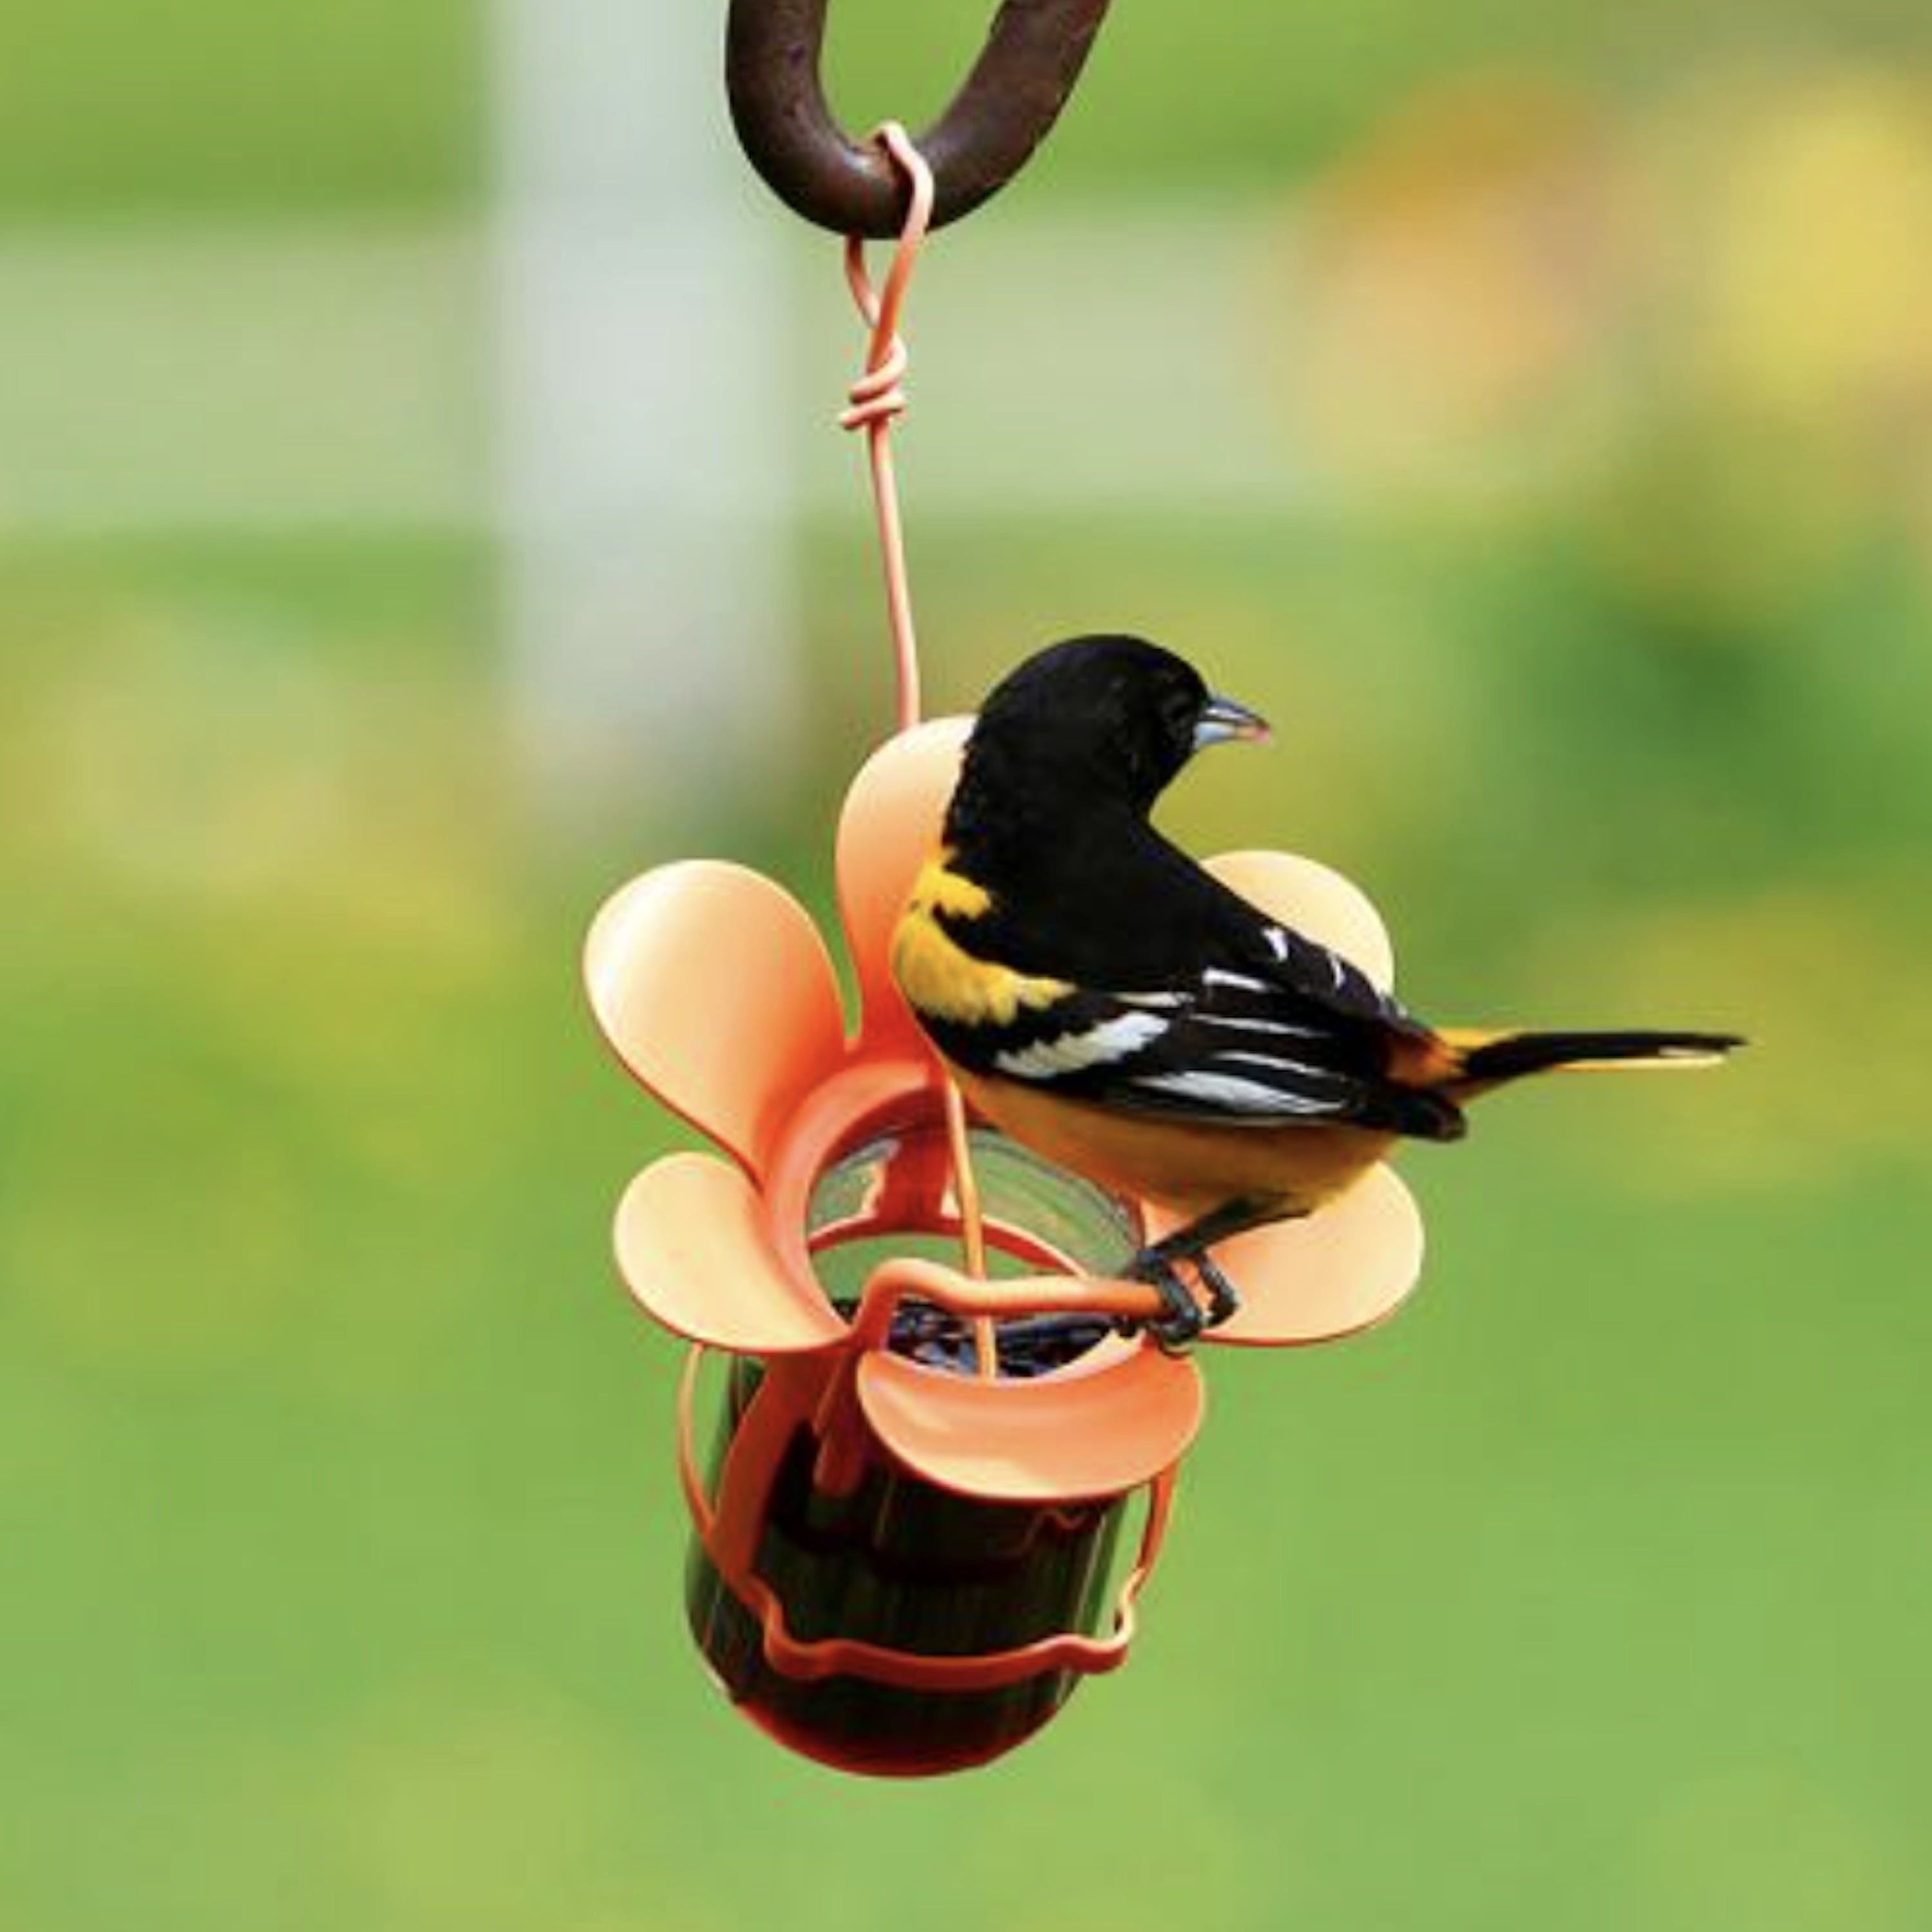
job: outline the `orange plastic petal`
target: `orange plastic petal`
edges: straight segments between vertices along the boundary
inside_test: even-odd
[[[1394,964],[1392,942],[1381,916],[1365,893],[1344,876],[1312,859],[1268,850],[1243,850],[1218,855],[1206,862],[1207,868],[1233,890],[1292,928],[1334,950],[1384,991],[1394,983]]]
[[[711,1156],[687,1152],[661,1160],[635,1178],[620,1203],[614,1231],[618,1268],[634,1298],[658,1322],[691,1340],[734,1352],[761,1354],[794,1353],[844,1344],[848,1332],[814,1284],[801,1281],[782,1266],[765,1232],[761,1204],[754,1185],[737,1169]]]
[[[1316,1342],[1352,1335],[1386,1319],[1405,1301],[1419,1277],[1425,1247],[1421,1215],[1406,1185],[1388,1167],[1378,1167],[1340,1198],[1310,1216],[1256,1229],[1216,1246],[1215,1258],[1240,1294],[1241,1307],[1233,1317],[1204,1339],[1236,1345],[1279,1346]]]
[[[802,1097],[840,1064],[843,1054],[839,998],[833,964],[808,915],[783,890],[754,872],[718,861],[674,863],[644,874],[620,890],[598,912],[585,945],[584,973],[598,1025],[629,1070],[659,1099],[752,1168],[761,1172],[790,1114]]]
[[[1105,1365],[1025,1381],[990,1382],[920,1367],[902,1357],[870,1352],[860,1359],[857,1381],[860,1403],[874,1430],[897,1457],[919,1474],[944,1488],[991,1500],[1038,1503],[1112,1496],[1128,1492],[1175,1462],[1190,1446],[1202,1419],[1204,1396],[1194,1366],[1144,1345]]]
[[[936,845],[971,719],[953,718],[928,722],[890,740],[863,766],[848,790],[837,836],[837,868],[841,912],[862,1000],[862,1029],[869,1048],[888,1052],[923,1040],[891,979],[889,958],[892,934],[921,865]]]

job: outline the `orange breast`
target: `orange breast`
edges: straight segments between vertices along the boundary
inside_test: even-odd
[[[1237,1197],[1280,1202],[1284,1214],[1309,1211],[1346,1190],[1383,1157],[1396,1137],[1354,1126],[1298,1124],[1252,1127],[1202,1125],[1062,1099],[1024,1083],[988,1078],[955,1067],[951,1070],[970,1105],[1002,1131],[1044,1158],[1120,1193],[1141,1197],[1190,1220]]]

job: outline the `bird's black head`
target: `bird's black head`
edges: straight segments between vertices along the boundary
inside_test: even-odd
[[[982,707],[967,753],[967,776],[988,788],[1120,802],[1144,814],[1196,752],[1215,742],[1265,737],[1268,727],[1253,712],[1211,692],[1193,667],[1169,650],[1133,636],[1103,634],[1076,638],[1049,646],[1025,661],[994,689]]]

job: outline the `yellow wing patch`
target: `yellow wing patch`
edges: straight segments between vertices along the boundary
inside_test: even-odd
[[[910,904],[956,918],[972,919],[982,916],[992,905],[992,896],[988,889],[963,874],[950,869],[954,855],[950,850],[942,850],[924,864],[914,884]]]
[[[1023,1008],[1039,1010],[1067,996],[1074,989],[1066,982],[1022,974],[1006,967],[978,959],[964,950],[939,923],[938,914],[968,920],[982,916],[993,902],[986,887],[947,868],[950,853],[942,852],[922,868],[910,902],[894,934],[891,965],[897,983],[914,1010],[956,1024],[1010,1025]]]

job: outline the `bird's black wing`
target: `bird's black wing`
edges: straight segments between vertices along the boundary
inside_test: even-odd
[[[1048,1004],[1024,1010],[1000,1027],[928,1025],[944,1052],[970,1070],[1082,1101],[1204,1124],[1262,1128],[1291,1124],[1352,1125],[1433,1138],[1453,1138],[1462,1130],[1460,1110],[1443,1097],[1399,1084],[1385,1075],[1388,1029],[1414,1024],[1346,962],[1338,962],[1344,1006],[1328,995],[1315,995],[1261,972],[1210,965],[1184,980],[1140,990],[1108,991],[1076,986]],[[1324,950],[1310,964],[1335,982]]]
[[[934,913],[939,929],[981,970],[1022,974],[1057,996],[1016,1002],[998,1018],[922,1010],[920,1021],[947,1057],[972,1071],[1108,1106],[1216,1125],[1347,1124],[1443,1139],[1461,1132],[1462,1118],[1454,1102],[1390,1078],[1393,1046],[1400,1036],[1426,1039],[1428,1030],[1351,963],[1242,898],[1142,823],[1090,820],[1029,854],[1039,875],[968,914]]]

